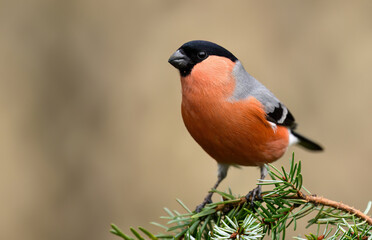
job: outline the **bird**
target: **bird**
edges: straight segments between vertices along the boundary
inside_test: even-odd
[[[264,179],[268,173],[265,164],[271,163],[281,158],[290,145],[296,144],[312,151],[322,151],[323,149],[320,145],[295,131],[297,124],[294,117],[285,105],[267,88],[247,72],[240,61],[230,51],[215,43],[203,40],[194,40],[185,43],[170,56],[168,62],[179,70],[182,93],[181,111],[184,124],[193,138],[218,164],[217,180],[212,189],[216,189],[226,176],[230,166],[255,166],[260,168],[260,179]],[[254,200],[261,199],[262,190],[260,184],[246,195],[247,202],[250,198],[252,206]],[[212,203],[212,196],[213,192],[209,192],[201,204],[196,207],[196,212],[200,212],[208,203]]]

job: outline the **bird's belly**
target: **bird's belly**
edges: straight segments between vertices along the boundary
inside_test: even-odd
[[[247,166],[258,166],[275,161],[285,153],[288,145],[289,132],[287,128],[278,125],[275,131],[267,121],[265,114],[261,104],[254,97],[243,101],[236,102],[222,101],[224,102],[203,101],[192,102],[184,99],[182,105],[182,115],[186,127],[192,136],[205,151],[219,163],[244,165]]]

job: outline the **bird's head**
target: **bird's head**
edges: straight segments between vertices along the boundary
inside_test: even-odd
[[[211,56],[216,56],[223,57],[229,59],[233,62],[236,62],[238,59],[230,52],[224,48],[214,43],[207,41],[199,40],[195,40],[186,43],[181,46],[176,52],[172,54],[168,61],[172,65],[179,70],[182,77],[189,75],[194,67],[196,65],[202,62],[207,59]]]

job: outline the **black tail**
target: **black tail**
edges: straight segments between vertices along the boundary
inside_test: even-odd
[[[321,146],[314,142],[297,133],[292,130],[292,134],[299,139],[299,140],[298,144],[305,148],[310,150],[313,151],[321,151],[324,149]]]

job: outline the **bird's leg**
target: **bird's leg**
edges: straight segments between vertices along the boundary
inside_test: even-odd
[[[217,181],[213,187],[212,189],[216,189],[225,177],[226,177],[229,166],[230,165],[224,164],[218,164],[218,172]],[[204,199],[202,203],[197,206],[195,211],[198,213],[199,212],[204,208],[206,204],[212,203],[212,199],[213,192],[209,192]]]
[[[260,200],[262,200],[262,196],[261,195],[262,191],[262,187],[263,186],[259,185],[251,191],[246,195],[246,199],[248,203],[250,201],[252,207],[255,199]],[[266,176],[269,173],[264,165],[260,167],[261,177],[260,179],[263,180]]]

